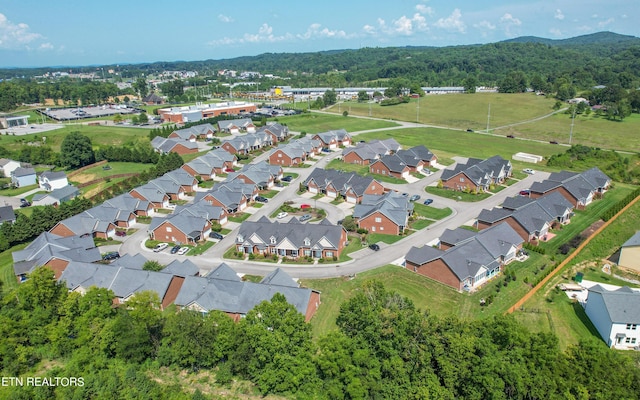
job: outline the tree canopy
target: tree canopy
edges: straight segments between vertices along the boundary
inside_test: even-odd
[[[75,131],[68,134],[63,140],[61,144],[60,162],[62,165],[72,169],[82,167],[91,164],[95,162],[95,155],[92,146],[91,139],[77,131]]]

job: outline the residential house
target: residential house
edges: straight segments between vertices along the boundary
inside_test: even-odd
[[[141,199],[133,196],[128,192],[105,201],[103,205],[115,208],[120,210],[132,212],[137,216],[151,216],[154,212],[154,208],[152,203],[145,199]]]
[[[168,215],[167,217],[154,217],[149,225],[148,232],[151,239],[163,242],[168,242],[180,244],[195,244],[206,239],[211,231],[211,223],[207,218],[193,215],[187,212],[180,212],[182,213]]]
[[[1,225],[6,222],[12,223],[15,222],[16,217],[12,206],[0,206],[0,225]]]
[[[16,187],[23,187],[36,184],[36,173],[35,169],[31,168],[27,168],[19,167],[14,170],[11,174],[11,180],[12,184]]]
[[[182,187],[184,193],[190,193],[195,192],[198,188],[198,181],[195,177],[190,174],[185,170],[181,168],[165,173],[161,178],[166,178],[171,180]]]
[[[11,177],[12,172],[18,168],[21,167],[25,167],[27,166],[23,163],[9,159],[4,158],[0,158],[0,171],[2,172],[3,176],[8,178]]]
[[[582,173],[578,173],[567,171],[563,171],[550,174],[549,178],[541,182],[534,182],[530,189],[530,196],[533,198],[538,198],[552,192],[558,192],[564,196],[577,209],[583,209],[591,203],[594,198],[603,196],[610,186],[611,180],[596,167]]]
[[[364,195],[360,204],[356,205],[353,212],[353,216],[357,223],[359,228],[365,229],[372,233],[379,233],[397,235],[402,233],[408,224],[408,218],[413,214],[413,204],[407,196],[403,196],[396,192],[392,191],[382,195]]]
[[[437,166],[437,156],[434,154],[423,145],[419,145],[405,150],[399,150],[397,153],[404,158],[408,165],[412,166],[415,162],[417,166],[416,161],[410,161],[413,159],[422,161],[424,166],[433,167]]]
[[[538,202],[532,202],[526,206],[514,211],[503,208],[496,208],[489,210],[483,209],[477,218],[476,227],[481,230],[505,222],[518,232],[522,239],[528,242],[536,242],[542,238],[543,240],[556,220],[555,216],[550,214]]]
[[[346,230],[341,226],[332,224],[326,219],[317,224],[301,223],[294,217],[288,223],[272,222],[264,216],[257,221],[243,221],[236,237],[236,249],[242,253],[251,254],[262,254],[266,256],[277,255],[283,257],[297,258],[302,257],[325,258],[339,258],[347,240]]]
[[[241,136],[237,136],[224,142],[220,147],[228,152],[232,154],[241,154],[245,155],[262,148],[267,147],[272,145],[271,136],[263,132],[258,132]]]
[[[369,165],[383,156],[393,154],[399,151],[401,147],[395,139],[391,138],[390,139],[380,140],[376,140],[366,143],[360,142],[354,147],[343,150],[343,161],[346,163],[362,165]]]
[[[84,235],[104,239],[115,236],[116,225],[115,222],[106,220],[97,220],[89,213],[84,212],[82,213],[68,218],[57,223],[50,231],[52,233],[57,235],[66,237],[71,236],[80,236]]]
[[[223,149],[216,149],[205,154],[183,165],[182,168],[194,177],[199,176],[204,181],[211,180],[218,174],[223,173],[228,169],[232,169],[237,163],[237,157]]]
[[[184,129],[176,130],[170,133],[168,137],[170,139],[174,139],[188,141],[194,143],[196,142],[198,138],[198,134],[193,130],[190,128],[186,128]]]
[[[12,255],[14,266],[13,266],[15,274],[19,281],[23,281],[27,279],[27,275],[36,268],[42,266],[52,269],[56,277],[59,277],[71,261],[80,261],[89,263],[101,260],[100,250],[95,245],[92,237],[75,235],[67,236],[62,236],[47,232],[43,232],[23,250],[14,251]]]
[[[359,203],[362,199],[364,195],[382,195],[385,191],[385,187],[372,177],[363,177],[355,173],[347,173],[331,169],[326,170],[317,167],[308,177],[304,183],[310,193],[316,194],[322,193],[332,198],[336,198],[341,195],[347,202],[354,204]]]
[[[241,132],[254,133],[256,132],[256,128],[253,122],[250,118],[243,118],[239,119],[227,120],[222,120],[218,121],[218,131],[233,134],[237,134]]]
[[[256,132],[263,132],[271,136],[271,143],[276,143],[284,141],[288,138],[289,134],[289,128],[277,122],[269,121],[267,124],[259,128]]]
[[[516,231],[507,224],[499,224],[466,239],[448,240],[456,241],[455,245],[444,250],[429,246],[417,247],[411,247],[405,258],[406,268],[427,277],[442,283],[459,291],[474,291],[499,273],[504,266],[515,259],[522,245],[523,241]]]
[[[633,270],[640,273],[640,231],[638,231],[629,239],[621,245],[620,252],[618,263],[619,266]]]
[[[512,174],[512,166],[510,161],[506,160],[499,156],[494,156],[484,160],[469,158],[466,163],[458,163],[451,169],[444,169],[441,176],[442,185],[446,188],[463,191],[468,190],[474,192],[479,192],[488,191],[491,185],[495,185],[500,184]]]
[[[349,146],[351,143],[351,137],[344,128],[339,130],[333,130],[319,133],[313,136],[313,139],[319,140],[323,148],[332,149],[336,149],[341,146]]]
[[[148,182],[145,186],[154,187],[158,190],[168,195],[171,200],[179,200],[184,198],[185,194],[185,190],[184,186],[176,181],[176,180],[164,175]],[[196,179],[194,178],[189,175],[189,179]]]
[[[390,155],[384,156],[370,164],[369,169],[370,173],[378,174],[386,176],[390,176],[405,180],[409,175],[412,169],[407,165],[404,159],[397,154]],[[420,160],[420,170],[423,168],[423,164]]]
[[[160,96],[155,93],[151,93],[146,96],[142,98],[142,102],[148,105],[159,105],[164,104],[164,99]]]
[[[68,181],[67,177],[65,173],[61,171],[59,172],[46,171],[42,172],[38,178],[38,183],[40,188],[48,192],[68,186]]]
[[[137,199],[149,202],[154,210],[157,210],[163,208],[167,208],[171,199],[169,195],[164,191],[159,188],[155,185],[148,183],[133,189],[129,192],[131,196]]]
[[[596,285],[588,289],[588,295],[585,307],[585,312],[602,338],[609,347],[620,350],[633,349],[640,350],[640,291],[633,290],[626,286],[613,290],[608,290],[600,285]]]
[[[196,153],[198,152],[198,147],[197,143],[185,140],[172,138],[164,138],[157,136],[151,140],[151,144],[155,151],[162,154],[166,154],[172,152],[178,153],[180,155]]]
[[[182,309],[188,309],[204,313],[216,310],[223,311],[237,322],[257,305],[264,301],[269,301],[277,293],[282,294],[289,303],[293,305],[298,312],[305,316],[305,321],[309,321],[316,311],[320,303],[320,292],[306,288],[302,288],[289,276],[283,270],[277,269],[268,275],[259,283],[242,281],[233,270],[223,263],[205,277],[187,276],[174,303]]]
[[[197,217],[204,218],[213,223],[217,223],[223,226],[227,221],[227,212],[223,207],[215,206],[203,199],[184,205],[180,205],[175,208],[173,214],[179,214],[183,213]]]
[[[235,180],[240,180],[246,184],[252,184],[257,186],[259,190],[264,190],[273,187],[275,181],[280,180],[283,175],[282,167],[277,165],[270,165],[264,161],[254,164],[247,164],[239,171],[231,174],[230,172],[225,182],[229,182]]]
[[[35,194],[32,198],[32,205],[37,206],[49,205],[58,206],[64,202],[69,201],[79,196],[80,193],[77,187],[70,185],[57,189],[55,189],[50,192],[45,194],[41,193]]]
[[[247,206],[249,202],[253,200],[258,193],[258,187],[254,184],[247,184],[240,180],[235,180],[224,182],[215,186],[210,190],[206,192],[196,192],[195,201],[205,200],[212,205],[222,207],[229,214],[234,214],[243,211]]]

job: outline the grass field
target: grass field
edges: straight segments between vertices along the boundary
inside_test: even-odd
[[[24,249],[28,244],[21,244],[13,247],[1,253],[0,254],[0,279],[2,283],[1,287],[3,291],[9,290],[13,288],[17,287],[18,283],[13,269],[13,262],[12,253],[16,251]]]
[[[501,136],[512,135],[516,137],[537,140],[547,143],[553,140],[563,144],[568,144],[571,130],[571,115],[561,112],[548,117],[533,121],[532,120],[552,113],[555,100],[532,94],[475,93],[470,95],[448,95],[426,96],[420,99],[420,108],[418,113],[417,100],[413,99],[410,103],[383,107],[377,104],[349,102],[341,104],[340,110],[350,109],[350,115],[369,116],[386,119],[408,121],[463,130],[469,129],[486,132],[488,121],[490,132]],[[640,128],[640,114],[633,114],[622,121],[610,121],[591,112],[590,116],[580,115],[576,116],[570,143],[603,148],[632,151],[636,152],[640,151],[640,137],[635,134]],[[338,113],[338,106],[333,106],[328,111]]]
[[[364,176],[370,176],[381,182],[393,183],[400,184],[406,184],[407,181],[399,178],[377,174],[373,174],[369,172],[369,166],[365,165],[362,165],[346,163],[338,159],[334,159],[328,163],[325,169],[334,169],[342,171],[350,172],[354,172],[359,175]]]
[[[341,115],[332,115],[313,113],[305,113],[294,116],[282,117],[275,120],[288,126],[291,131],[300,132],[306,132],[312,134],[331,130],[344,129],[349,132],[398,126],[396,122],[363,119],[361,118],[345,117]]]

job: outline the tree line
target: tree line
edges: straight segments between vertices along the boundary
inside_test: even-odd
[[[85,295],[69,291],[53,279],[53,272],[39,268],[18,288],[5,293],[0,309],[0,367],[5,376],[18,376],[34,369],[41,360],[54,360],[54,376],[83,376],[86,384],[82,387],[32,388],[11,387],[11,396],[38,398],[127,398],[141,396],[147,398],[204,398],[201,393],[185,394],[179,387],[162,385],[153,380],[154,373],[163,367],[190,372],[210,371],[218,387],[225,387],[238,379],[249,379],[262,395],[275,394],[304,399],[426,398],[445,399],[614,399],[634,399],[640,391],[640,370],[628,355],[610,350],[599,340],[586,340],[561,352],[554,333],[531,333],[508,315],[470,321],[449,317],[436,317],[416,308],[411,301],[384,288],[380,282],[367,282],[355,296],[341,305],[336,330],[314,340],[304,317],[279,294],[257,306],[237,323],[221,312],[202,313],[186,310],[177,312],[172,308],[160,312],[158,296],[151,292],[139,292],[122,307],[113,307],[111,291],[91,287]]]

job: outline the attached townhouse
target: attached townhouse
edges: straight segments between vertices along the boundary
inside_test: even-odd
[[[406,163],[404,159],[397,154],[383,156],[383,157],[373,162],[369,167],[369,171],[370,173],[393,177],[401,179],[405,179],[409,176],[411,169]],[[420,166],[420,170],[423,168],[423,162]]]
[[[453,190],[479,192],[488,191],[491,185],[495,185],[500,184],[512,175],[512,166],[510,161],[506,160],[499,156],[494,156],[484,160],[470,158],[464,163],[458,163],[451,169],[446,169],[442,171],[441,179],[443,187],[448,188]]]
[[[288,127],[277,122],[269,121],[267,124],[259,128],[256,132],[263,132],[267,134],[271,137],[271,142],[275,144],[276,143],[285,141],[288,137],[290,135]]]
[[[612,180],[596,167],[581,173],[565,171],[550,174],[549,178],[540,182],[534,182],[530,189],[530,196],[533,198],[538,198],[552,192],[558,192],[571,202],[576,209],[583,209],[591,203],[595,198],[602,197],[610,186]]]
[[[342,129],[338,130],[333,130],[319,133],[314,135],[312,138],[320,141],[323,148],[332,150],[338,148],[342,146],[349,146],[352,141],[351,137],[346,130]]]
[[[383,195],[364,195],[360,204],[356,205],[353,212],[353,216],[359,228],[365,229],[372,233],[377,233],[397,235],[402,233],[407,226],[409,217],[413,214],[413,204],[407,196],[403,196],[395,191],[391,191]]]
[[[354,204],[361,202],[364,195],[380,195],[386,192],[385,187],[372,177],[363,177],[355,173],[348,173],[330,169],[326,170],[317,167],[307,178],[304,182],[304,184],[310,193],[317,194],[321,193],[333,198],[342,197],[348,202]]]
[[[391,138],[390,139],[380,140],[374,140],[367,143],[360,142],[354,147],[345,149],[343,152],[343,161],[346,163],[362,165],[369,165],[384,156],[393,154],[399,151],[401,147],[395,139]]]
[[[244,221],[241,225],[236,237],[235,243],[237,251],[247,254],[262,254],[266,256],[277,255],[283,257],[297,258],[302,257],[324,258],[326,259],[339,258],[347,240],[346,230],[341,226],[330,223],[327,219],[317,224],[301,223],[294,216],[287,223],[273,222],[264,216],[257,221]]]
[[[210,220],[204,217],[194,215],[188,212],[180,212],[182,213],[172,214],[165,217],[155,217],[152,219],[148,229],[148,233],[151,239],[163,242],[167,242],[179,244],[196,244],[206,239],[211,231],[211,224]]]
[[[444,250],[429,246],[417,247],[411,247],[405,258],[406,268],[427,277],[442,283],[459,291],[474,291],[500,273],[504,266],[514,260],[522,246],[523,240],[508,224],[503,223],[478,233],[465,239],[461,237],[455,240],[447,239],[456,242],[453,246],[447,246]]]
[[[272,146],[273,143],[270,135],[269,135],[264,132],[256,132],[258,133],[253,133],[242,136],[236,136],[224,142],[220,147],[221,148],[232,154],[240,154],[245,155],[262,148]]]
[[[44,232],[38,236],[35,240],[22,250],[14,251],[12,254],[14,272],[19,282],[27,279],[28,274],[37,268],[42,266],[53,270],[56,278],[59,278],[71,261],[80,261],[89,263],[101,260],[100,250],[95,245],[92,237],[79,235],[63,236],[48,232]]]
[[[218,121],[218,131],[233,134],[237,134],[243,132],[252,133],[256,133],[256,126],[250,118],[239,118],[241,119],[222,120]]]
[[[155,151],[162,154],[166,154],[172,152],[178,153],[180,155],[196,153],[198,152],[198,147],[197,143],[185,140],[173,138],[164,138],[157,136],[151,140],[151,144]]]

